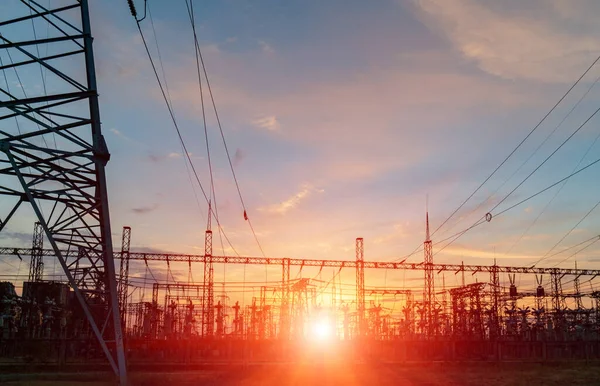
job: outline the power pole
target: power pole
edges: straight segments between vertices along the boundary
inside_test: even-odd
[[[212,209],[210,201],[209,203],[207,229],[205,233],[205,251],[204,274],[203,299],[203,336],[212,336],[214,328],[214,294],[213,290],[214,280],[214,274],[212,256],[213,235],[212,234],[211,225]]]
[[[424,297],[424,302],[427,333],[429,336],[433,335],[435,327],[433,324],[433,306],[435,302],[434,281],[432,244],[430,236],[428,213],[426,211],[426,239],[424,243],[424,270],[425,278]]]
[[[289,305],[290,297],[290,258],[284,258],[282,264],[282,295],[280,315],[280,328],[279,337],[284,340],[288,340],[290,332],[290,309]]]
[[[491,327],[490,334],[494,339],[497,338],[500,332],[499,308],[500,306],[499,302],[500,292],[500,278],[497,264],[495,259],[494,264],[490,271],[490,276],[492,288],[492,303],[490,313],[491,322]]]
[[[42,281],[43,273],[44,266],[42,254],[43,246],[43,229],[40,223],[36,221],[34,228],[32,243],[32,249],[28,280],[32,282]]]
[[[22,203],[29,203],[95,335],[113,370],[119,377],[122,385],[127,384],[127,377],[111,235],[105,167],[110,157],[101,129],[88,0],[68,0],[47,8],[33,1],[15,3],[11,10],[15,16],[0,23],[0,51],[5,51],[18,61],[2,64],[3,69],[13,69],[34,74],[40,72],[42,83],[51,82],[52,88],[36,87],[39,80],[35,76],[9,79],[5,87],[0,87],[0,161],[6,166],[0,170],[0,195],[14,199],[13,205],[1,225],[1,230]],[[48,38],[39,38],[31,28],[32,22],[42,24]],[[63,250],[79,251],[75,256],[64,255]],[[20,83],[18,88],[9,88],[15,82]],[[95,305],[93,313],[90,307],[92,298]]]
[[[357,238],[356,241],[356,297],[357,301],[358,323],[359,336],[363,336],[366,334],[365,317],[365,300],[364,277],[364,242],[363,238]]]
[[[128,297],[128,287],[129,283],[128,279],[129,273],[129,259],[131,236],[131,227],[127,226],[124,226],[122,232],[121,253],[120,266],[119,285],[118,289],[119,295],[119,301],[121,318],[121,322],[124,329],[126,328],[126,317]]]

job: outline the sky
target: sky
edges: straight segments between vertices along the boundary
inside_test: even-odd
[[[600,54],[600,27],[595,20],[600,4],[592,0],[476,1],[472,0],[276,1],[229,0],[194,2],[197,33],[221,123],[246,209],[266,256],[354,260],[354,238],[365,238],[365,260],[390,261],[403,258],[421,245],[425,237],[425,213],[428,208],[432,233],[492,173]],[[207,206],[189,171],[138,31],[125,0],[93,1],[90,5],[103,132],[112,155],[107,170],[113,242],[119,246],[121,226],[132,226],[132,250],[203,253]],[[496,214],[599,158],[598,118],[593,118],[522,185],[517,186],[599,107],[600,89],[594,82],[600,75],[600,65],[594,68],[502,167],[433,237],[436,263],[492,264],[529,266],[537,260],[600,234],[600,208],[578,223],[597,203],[600,166],[591,168],[495,218]],[[166,1],[148,0],[150,15],[140,24],[168,92],[179,127],[204,187],[210,186],[193,36],[184,0]],[[262,255],[245,218],[209,99],[205,93],[209,143],[220,223],[238,254],[248,256]],[[574,266],[599,268],[598,243],[561,263],[573,250],[545,259],[539,266]],[[2,245],[29,244],[33,218],[24,211],[0,237]],[[471,226],[490,211],[493,217],[445,247],[444,239]],[[226,242],[223,249],[215,230],[215,254],[235,254]],[[274,269],[265,274],[275,280],[280,272]],[[590,87],[592,91],[568,114]],[[407,261],[422,261],[422,252]],[[144,4],[138,0],[136,5],[141,15]],[[157,45],[165,72],[159,66]],[[240,277],[240,266],[230,272]]]

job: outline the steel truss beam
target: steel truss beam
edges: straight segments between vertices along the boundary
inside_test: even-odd
[[[588,269],[550,268],[485,265],[439,264],[433,264],[433,270],[440,272],[453,272],[490,273],[494,272],[503,273],[545,274],[592,276],[600,276],[600,270]],[[291,266],[302,266],[348,268],[357,268],[356,261],[283,258],[232,256],[211,256],[212,262],[216,264],[238,264],[282,266],[287,260]],[[204,255],[188,254],[151,253],[129,252],[129,260],[146,261],[192,262],[203,263],[207,260]],[[423,263],[364,261],[364,269],[390,269],[423,271],[425,268]],[[32,252],[31,248],[0,247],[0,256],[17,256],[30,255]],[[46,249],[41,251],[43,256],[55,256],[54,250]],[[61,251],[64,256],[73,257],[77,255],[77,251]],[[121,260],[121,254],[117,252],[113,258]]]
[[[61,7],[46,8],[34,0],[21,0],[0,18],[0,43],[0,159],[0,196],[15,196],[19,200],[0,224],[1,231],[21,202],[29,203],[45,236],[61,266],[111,366],[120,379],[122,384],[126,384],[126,368],[118,304],[108,205],[105,166],[110,157],[101,130],[88,4],[88,0],[69,0],[61,2]],[[39,249],[29,254],[40,259],[45,253]]]

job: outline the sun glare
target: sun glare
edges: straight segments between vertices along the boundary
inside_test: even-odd
[[[314,323],[312,327],[312,334],[314,339],[321,340],[325,340],[330,338],[332,333],[332,330],[330,325],[327,320],[322,320]]]

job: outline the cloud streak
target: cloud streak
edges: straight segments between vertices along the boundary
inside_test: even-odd
[[[153,204],[148,206],[144,206],[133,208],[131,209],[133,213],[138,214],[146,214],[154,211],[160,206],[157,204]]]
[[[460,53],[477,64],[480,69],[490,74],[508,79],[522,79],[551,82],[569,82],[576,78],[593,60],[600,49],[600,28],[589,23],[590,15],[596,14],[600,9],[598,2],[578,2],[576,7],[560,1],[543,1],[511,2],[511,6],[498,6],[506,2],[485,2],[470,0],[414,0],[417,12],[426,25],[448,39]],[[574,29],[570,19],[578,17],[578,27]],[[576,15],[570,8],[578,8],[581,12]]]
[[[321,193],[325,190],[315,188],[310,185],[306,184],[302,186],[301,190],[296,193],[287,199],[277,204],[269,205],[258,210],[273,214],[283,215],[287,213],[298,206],[302,202],[306,200],[309,196],[315,193]]]
[[[279,129],[279,123],[276,117],[274,116],[264,116],[266,117],[259,118],[252,121],[252,124],[256,127],[260,129],[263,129],[271,131],[275,131]]]

